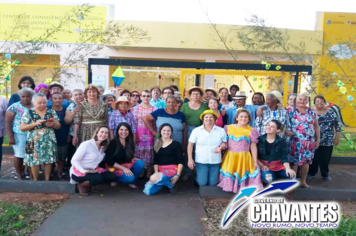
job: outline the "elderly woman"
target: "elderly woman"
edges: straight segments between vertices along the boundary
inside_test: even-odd
[[[139,102],[141,98],[140,97],[140,93],[136,91],[132,91],[131,94],[131,102],[133,107],[137,106],[138,104],[139,106]]]
[[[117,126],[115,133],[115,139],[111,140],[107,150],[106,151],[105,161],[107,170],[112,170],[116,177],[116,181],[112,182],[112,186],[116,186],[116,182],[127,183],[131,189],[136,189],[137,187],[135,183],[138,178],[143,170],[144,169],[144,165],[143,161],[138,159],[134,157],[135,150],[134,137],[133,133],[129,124],[125,122],[120,122]]]
[[[297,96],[297,94],[295,93],[291,93],[293,94],[289,94],[288,97],[287,104],[287,108],[290,107],[294,107],[295,105],[295,100]]]
[[[111,172],[106,170],[99,167],[99,163],[103,161],[105,155],[105,151],[108,146],[109,142],[109,128],[104,125],[99,125],[93,133],[93,137],[89,140],[82,142],[79,146],[72,159],[72,166],[70,171],[71,181],[72,184],[76,184],[80,195],[89,196],[90,191],[97,192],[93,187],[101,184],[105,182],[108,183],[115,181],[115,175]]]
[[[71,165],[71,159],[74,154],[76,150],[76,147],[72,144],[74,129],[73,121],[74,117],[75,114],[80,111],[80,109],[77,105],[81,103],[84,99],[84,95],[82,89],[77,88],[73,90],[73,100],[74,100],[67,108],[64,120],[66,125],[70,125],[69,132],[69,139],[68,156],[66,166],[69,169]]]
[[[71,91],[68,89],[64,89],[62,92],[63,99],[70,101],[68,102],[73,102],[72,97],[73,96]]]
[[[99,96],[103,95],[105,90],[104,86],[100,85],[96,85],[97,89],[98,87],[99,92]]]
[[[219,93],[220,101],[219,101],[221,105],[219,108],[219,110],[227,110],[232,107],[234,107],[234,102],[229,100],[228,95],[229,97],[228,89],[224,87],[219,89]]]
[[[288,179],[289,178],[295,178],[295,172],[290,168],[288,154],[288,150],[286,141],[282,138],[275,134],[281,131],[282,125],[278,120],[272,120],[267,124],[265,134],[259,137],[259,140],[257,145],[258,153],[258,162],[259,166],[262,171],[261,175],[263,183],[270,183],[278,178]]]
[[[102,98],[102,99],[107,105],[108,113],[109,117],[113,111],[112,107],[111,109],[111,104],[116,101],[117,97],[117,96],[110,91],[105,91],[101,98]]]
[[[255,92],[252,97],[252,101],[253,105],[258,105],[258,106],[266,104],[265,103],[265,98],[263,94],[259,92]]]
[[[25,156],[25,146],[27,138],[27,133],[20,130],[21,117],[24,113],[28,111],[32,106],[31,100],[34,93],[32,89],[28,88],[22,88],[18,93],[21,99],[21,101],[13,104],[7,109],[5,121],[6,121],[6,129],[9,140],[9,144],[12,145],[14,152],[14,165],[17,175],[17,180],[22,180],[23,160]]]
[[[42,93],[46,95],[47,99],[50,99],[51,96],[49,90],[49,86],[48,84],[40,83],[42,84],[38,84],[35,88],[34,90],[36,94],[37,93]]]
[[[318,167],[320,167],[321,175],[325,181],[332,181],[328,174],[329,172],[329,164],[331,157],[334,144],[336,147],[339,143],[340,135],[341,128],[338,119],[336,115],[332,109],[326,107],[326,101],[323,95],[317,95],[314,99],[314,103],[316,108],[317,118],[320,129],[320,144],[318,149],[316,149],[313,161],[309,168],[308,179],[312,179],[316,175],[318,171]]]
[[[158,108],[158,109],[162,108],[166,108],[166,104],[164,100],[160,98],[161,94],[161,91],[159,87],[154,87],[150,90],[151,94],[151,98],[152,97],[150,101],[150,105]]]
[[[211,97],[219,98],[219,96],[217,92],[216,92],[214,88],[209,88],[205,89],[205,101],[209,100]]]
[[[285,131],[287,135],[292,136],[293,132],[289,131],[291,130],[289,116],[288,118],[287,111],[283,108],[283,99],[282,94],[278,91],[273,91],[269,93],[268,93],[266,97],[267,98],[266,102],[266,106],[259,108],[260,110],[263,109],[263,110],[260,115],[258,115],[255,121],[255,127],[257,131],[258,131],[260,135],[264,135],[266,132],[266,127],[272,119],[273,120],[278,120],[282,125],[283,130],[279,129],[281,132],[282,137]],[[280,106],[277,105],[280,104]],[[259,114],[259,112],[256,113]]]
[[[299,94],[296,99],[296,106],[287,108],[287,110],[290,120],[292,132],[295,134],[291,139],[291,143],[290,156],[292,157],[293,169],[296,173],[298,166],[301,166],[301,187],[305,188],[309,188],[306,182],[306,180],[309,168],[309,164],[312,162],[314,155],[314,151],[319,147],[320,137],[320,129],[318,124],[317,115],[314,109],[307,107],[308,101],[308,95],[303,94]]]
[[[60,93],[53,93],[51,99],[53,104],[52,108],[56,113],[59,120],[61,126],[60,129],[56,130],[55,129],[55,133],[57,141],[57,154],[56,158],[57,164],[57,175],[60,181],[62,178],[62,176],[64,168],[65,161],[67,160],[68,154],[68,140],[69,130],[70,126],[65,123],[65,119],[66,109],[64,109],[62,105],[63,99],[63,95]]]
[[[184,115],[186,122],[187,125],[188,139],[193,129],[201,125],[200,115],[206,110],[208,109],[207,103],[203,103],[204,94],[204,90],[202,88],[198,87],[193,87],[189,89],[188,89],[185,96],[189,98],[189,102],[183,104],[181,108],[181,111]]]
[[[209,185],[213,186],[217,185],[219,178],[219,171],[221,160],[221,153],[226,147],[227,137],[224,129],[214,125],[219,117],[220,116],[211,110],[206,110],[201,114],[200,118],[203,122],[203,125],[193,130],[189,139],[188,150],[188,167],[192,170],[196,167],[197,176],[196,177],[196,181],[199,186]],[[195,143],[195,163],[193,157],[193,147]]]
[[[122,96],[118,98],[118,100],[112,103],[111,106],[114,110],[111,114],[109,118],[109,126],[111,138],[112,137],[116,136],[116,133],[114,133],[119,123],[125,122],[130,125],[131,129],[134,134],[134,141],[136,141],[136,121],[134,116],[130,110],[132,107],[130,100],[123,96]]]
[[[251,114],[245,109],[238,110],[234,119],[236,124],[225,126],[225,130],[228,138],[227,147],[228,150],[225,152],[221,166],[218,186],[222,188],[224,191],[237,193],[245,187],[254,186],[261,190],[262,184],[260,172],[257,159],[257,153],[258,133],[256,129],[252,128],[249,124],[252,119]]]
[[[35,89],[35,83],[32,77],[28,76],[25,76],[21,78],[18,84],[19,91],[20,90],[23,88],[28,88]],[[13,103],[21,101],[20,97],[18,93],[13,93],[15,94],[12,94],[8,104],[8,107],[12,105]]]
[[[152,195],[156,193],[164,187],[168,187],[171,194],[175,194],[177,190],[177,185],[176,184],[179,178],[183,168],[182,148],[179,142],[173,140],[172,136],[173,130],[172,126],[167,123],[162,125],[159,129],[159,138],[156,140],[155,147],[154,165],[155,173],[151,176],[149,181],[146,184],[143,192],[147,195]]]
[[[142,103],[133,108],[132,111],[136,121],[136,136],[135,153],[134,157],[142,160],[145,164],[147,171],[147,176],[148,178],[152,175],[153,152],[153,148],[155,137],[150,131],[148,127],[145,125],[143,117],[150,114],[158,108],[149,105],[151,94],[149,90],[144,90],[141,94],[142,99]],[[150,121],[150,125],[155,131],[156,127],[154,121]]]
[[[178,142],[182,145],[183,143],[183,149],[186,144],[186,121],[183,113],[176,110],[177,104],[177,100],[175,96],[171,96],[167,98],[167,108],[157,110],[145,116],[143,119],[147,128],[149,129],[155,138],[158,134],[154,126],[152,126],[152,122],[156,121],[156,127],[161,127],[161,125],[167,123],[171,125],[173,129],[173,133],[172,136],[174,140]]]
[[[75,146],[79,144],[84,141],[91,139],[97,127],[101,125],[107,125],[108,121],[108,113],[106,104],[99,99],[100,95],[100,92],[97,86],[93,85],[90,85],[85,89],[84,94],[85,100],[78,104],[78,112],[74,116],[74,127],[72,144]]]
[[[47,182],[50,178],[52,164],[56,161],[57,151],[56,139],[54,129],[59,129],[61,125],[60,124],[56,112],[51,109],[47,109],[47,100],[44,94],[39,93],[34,95],[32,98],[33,108],[29,109],[22,117],[20,127],[20,131],[27,131],[27,139],[25,147],[25,155],[24,162],[26,166],[31,167],[31,169],[33,180],[37,181],[38,180],[40,165],[44,165],[45,173],[45,179]]]
[[[227,123],[227,116],[225,111],[223,115],[223,112],[218,110],[219,102],[219,100],[217,98],[213,97],[208,100],[207,101],[208,106],[210,110],[212,110],[216,115],[217,113],[218,117],[215,123],[216,126],[223,128]]]

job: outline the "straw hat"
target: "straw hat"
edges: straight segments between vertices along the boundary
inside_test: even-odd
[[[197,89],[195,90],[199,90],[202,96],[203,97],[205,93],[203,88],[202,88],[198,86],[194,86],[190,88],[186,91],[185,96],[190,99],[191,94],[192,90]]]
[[[107,96],[112,96],[116,99],[114,100],[117,100],[117,96],[109,90],[107,90],[103,93],[102,98],[103,102]]]
[[[128,105],[128,109],[129,111],[132,107],[132,105],[126,97],[122,96],[120,96],[116,101],[111,104],[112,109],[117,110],[117,104],[121,102],[126,102]]]
[[[56,81],[52,82],[49,86],[49,90],[51,90],[51,88],[56,86],[61,87],[61,90],[64,90],[64,86],[60,83]]]
[[[216,92],[214,88],[207,88],[206,90],[205,88],[205,93],[209,91],[213,92],[214,96],[214,97],[219,98],[219,96],[217,92],[217,90]]]
[[[219,117],[220,116],[211,110],[206,110],[200,115],[200,119],[202,120],[203,116],[207,114],[213,114],[218,120]]]
[[[272,95],[277,98],[277,99],[282,106],[283,106],[283,98],[282,94],[278,91],[275,90],[275,91],[270,92],[266,95]]]
[[[237,100],[242,99],[246,99],[247,97],[245,92],[243,91],[237,91],[235,95],[236,96],[234,96],[231,98]]]

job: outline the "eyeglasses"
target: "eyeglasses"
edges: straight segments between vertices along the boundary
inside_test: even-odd
[[[132,97],[139,97],[139,95],[137,94],[132,94]]]
[[[149,95],[143,95],[140,97],[144,98],[148,97],[147,98],[152,97]]]

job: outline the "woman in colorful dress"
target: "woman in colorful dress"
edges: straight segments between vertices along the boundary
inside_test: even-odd
[[[331,157],[334,144],[336,147],[339,143],[341,127],[340,126],[339,121],[335,113],[332,109],[326,107],[326,101],[323,95],[317,95],[314,99],[318,121],[320,128],[320,144],[318,149],[316,149],[314,158],[309,168],[308,179],[312,179],[317,173],[320,166],[321,175],[325,181],[331,181],[331,177],[329,175],[329,164]]]
[[[239,109],[234,119],[235,124],[225,126],[225,130],[227,133],[228,140],[227,145],[228,150],[225,152],[221,166],[218,186],[222,188],[224,191],[238,193],[242,188],[254,186],[259,189],[263,187],[262,185],[261,174],[258,167],[257,154],[257,146],[259,134],[256,129],[255,129],[248,125],[252,118],[250,113],[245,109]]]
[[[152,172],[153,154],[153,148],[155,137],[146,126],[143,120],[143,117],[151,113],[157,109],[156,107],[150,105],[149,101],[150,101],[151,94],[149,90],[143,90],[141,94],[142,103],[132,108],[132,112],[136,120],[136,136],[135,153],[134,157],[142,160],[145,164],[145,169],[147,169],[147,178],[151,177]],[[151,123],[152,127],[156,130],[155,124],[152,120]]]
[[[13,104],[7,109],[5,121],[7,134],[9,139],[9,144],[13,146],[14,152],[14,165],[17,175],[17,180],[22,180],[22,176],[23,162],[25,154],[25,146],[27,138],[27,133],[20,130],[20,126],[21,118],[28,109],[32,107],[31,99],[34,93],[32,89],[28,88],[22,88],[18,93],[21,99],[21,101]]]
[[[108,125],[108,113],[106,104],[100,100],[100,92],[97,86],[90,84],[84,91],[85,100],[78,105],[79,111],[75,114],[73,123],[74,125],[73,137],[72,144],[75,146],[79,145],[82,142],[91,139],[97,127],[101,125]]]
[[[45,173],[45,180],[49,182],[52,164],[56,161],[57,149],[57,142],[54,129],[59,129],[61,125],[60,124],[56,112],[51,109],[47,109],[47,100],[44,94],[39,93],[33,96],[32,101],[34,107],[30,109],[22,116],[20,128],[21,131],[27,131],[27,139],[25,149],[25,155],[24,162],[26,166],[31,167],[32,176],[34,181],[38,180],[40,165],[44,165]]]
[[[308,107],[307,106],[309,98],[308,95],[303,94],[299,94],[296,98],[296,103],[295,107],[288,107],[287,112],[290,118],[291,123],[292,131],[294,135],[291,139],[291,144],[290,155],[292,158],[293,169],[296,173],[299,165],[301,168],[301,187],[305,188],[309,188],[306,182],[307,175],[309,170],[309,165],[312,161],[314,156],[314,151],[319,147],[320,137],[320,130],[315,110]]]

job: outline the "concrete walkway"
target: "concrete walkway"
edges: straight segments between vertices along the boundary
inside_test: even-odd
[[[193,188],[191,182],[187,183],[180,181],[178,187],[178,195],[167,195],[168,190],[164,189],[156,195],[152,196],[147,196],[142,193],[142,190],[133,190],[123,185],[116,187],[103,186],[99,189],[101,193],[95,193],[88,197],[81,197],[77,194],[73,195],[64,205],[44,222],[33,234],[34,236],[79,235],[132,235],[179,236],[204,235],[204,230],[200,219],[206,215],[200,199],[198,189]],[[142,181],[140,184],[142,189]]]

